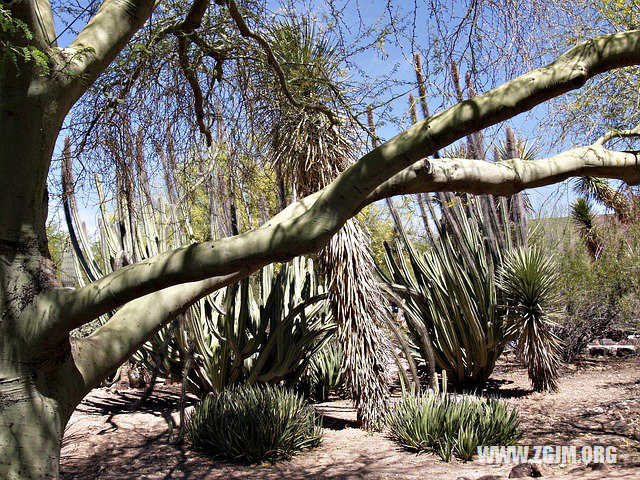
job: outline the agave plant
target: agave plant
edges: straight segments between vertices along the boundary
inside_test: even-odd
[[[433,347],[436,365],[457,385],[475,385],[486,380],[493,371],[496,361],[508,343],[519,339],[523,360],[536,363],[529,368],[530,378],[535,388],[554,389],[559,360],[556,342],[551,341],[548,321],[550,316],[543,306],[550,303],[554,288],[553,265],[547,261],[527,263],[526,268],[516,269],[515,253],[529,248],[515,243],[519,235],[513,235],[507,217],[507,200],[468,196],[463,202],[455,198],[443,213],[443,220],[433,216],[438,232],[430,237],[430,249],[420,256],[402,230],[402,242],[397,242],[395,250],[386,245],[387,274],[380,270],[384,283],[401,300],[399,304],[407,313],[409,335],[423,360],[427,358],[429,344]],[[509,288],[518,282],[533,282],[526,285],[536,292],[538,296],[518,296]],[[486,204],[489,200],[494,204],[495,210]],[[508,259],[510,268],[502,268]],[[538,312],[531,318],[530,311]]]
[[[283,265],[279,273],[274,275],[272,265],[262,269],[258,294],[254,294],[249,279],[212,294],[191,308],[177,329],[167,328],[134,355],[135,360],[143,363],[153,370],[159,368],[163,375],[178,380],[182,379],[185,354],[191,348],[193,357],[193,367],[187,374],[186,382],[188,390],[202,397],[209,392],[218,392],[231,385],[246,383],[294,383],[305,370],[309,361],[333,335],[335,326],[326,307],[326,295],[319,286],[314,284],[312,275],[313,265],[310,260],[294,259],[291,263]],[[159,355],[166,339],[164,335],[173,335],[166,355]]]
[[[466,461],[472,459],[480,445],[508,445],[516,443],[521,437],[519,416],[515,409],[509,409],[506,403],[500,400],[464,395],[457,395],[428,391],[417,395],[405,395],[394,407],[387,419],[392,438],[408,449],[420,452],[432,452],[440,456],[443,460],[448,461],[454,456]]]
[[[317,401],[323,401],[327,399],[329,395],[342,389],[345,385],[345,378],[343,366],[343,354],[341,346],[335,342],[329,342],[325,347],[320,350],[312,357],[303,373],[295,385],[296,390]]]
[[[303,450],[319,445],[321,438],[321,420],[312,407],[307,404],[301,397],[280,387],[242,385],[207,397],[197,405],[188,420],[188,436],[194,446],[214,456],[227,458],[234,461],[249,463],[287,459]]]
[[[493,242],[485,241],[487,232],[480,227],[488,222],[477,198],[469,197],[467,206],[456,200],[449,208],[449,224],[456,228],[445,228],[445,224],[436,218],[438,235],[432,237],[430,249],[421,256],[403,232],[403,243],[397,242],[395,251],[385,244],[388,275],[380,271],[386,286],[404,301],[401,305],[406,311],[410,337],[419,350],[421,358],[428,358],[428,341],[432,344],[437,367],[445,371],[453,384],[477,384],[487,379],[493,370],[497,359],[512,338],[508,322],[498,307],[500,294],[495,279],[495,268],[502,262],[503,250]],[[506,210],[505,201],[500,200],[503,214]],[[428,332],[427,338],[420,332],[424,327]],[[505,235],[511,240],[508,228]],[[467,215],[466,211],[474,211],[473,215]]]
[[[597,230],[595,222],[595,215],[588,199],[582,198],[578,198],[571,206],[571,218],[578,227],[584,240],[590,255],[593,260],[597,260],[602,252],[603,242]]]

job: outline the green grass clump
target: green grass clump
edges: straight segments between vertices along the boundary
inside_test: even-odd
[[[427,392],[419,395],[406,395],[395,406],[389,415],[387,421],[393,438],[406,448],[422,452],[431,452],[440,456],[443,460],[449,461],[453,455],[465,461],[471,459],[476,453],[476,447],[484,445],[507,445],[516,443],[522,435],[519,429],[520,421],[516,410],[508,408],[505,402],[495,399],[486,399],[478,397]]]
[[[188,437],[195,447],[217,457],[224,457],[238,462],[249,463],[287,459],[304,449],[319,446],[321,434],[320,418],[309,404],[298,395],[280,387],[243,385],[207,396],[195,409],[188,419]]]

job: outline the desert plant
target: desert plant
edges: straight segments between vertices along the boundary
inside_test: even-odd
[[[300,392],[307,397],[312,398],[317,401],[323,401],[327,399],[330,393],[336,392],[345,386],[345,379],[343,367],[343,352],[341,346],[335,342],[329,342],[311,358],[305,370],[295,385],[296,390]]]
[[[263,267],[259,275],[221,289],[201,299],[181,315],[180,320],[161,329],[132,356],[134,361],[147,367],[156,376],[184,381],[189,391],[199,396],[222,390],[226,386],[246,382],[294,382],[306,367],[307,361],[334,334],[335,326],[327,309],[325,287],[317,281],[313,263],[310,259],[298,258],[282,265],[277,275],[273,264]],[[160,199],[154,204],[124,195],[122,191],[144,191],[146,174],[140,169],[135,177],[137,181],[118,193],[116,201],[118,207],[113,214],[109,214],[100,182],[96,184],[101,209],[99,249],[104,262],[98,262],[86,233],[82,228],[73,193],[70,165],[65,162],[63,168],[65,191],[65,214],[75,256],[78,282],[83,286],[86,279],[92,280],[108,274],[126,265],[133,259],[139,260],[188,243],[191,229],[188,213],[184,209],[178,214],[179,206],[164,204]],[[185,370],[184,365],[188,358],[192,367]],[[111,314],[102,316],[102,323],[106,322]],[[134,175],[123,175],[126,179]]]
[[[161,376],[182,380],[182,368],[189,345],[189,336],[193,338],[193,367],[185,378],[189,391],[203,397],[207,392],[218,392],[228,386],[243,383],[278,383],[284,381],[292,385],[305,369],[309,360],[333,336],[335,326],[327,309],[322,286],[316,284],[313,278],[313,264],[310,260],[296,259],[288,264],[284,264],[276,276],[273,265],[262,268],[258,290],[254,292],[248,279],[221,290],[207,297],[190,309],[177,329],[171,330],[171,326],[161,332],[138,351],[133,358],[153,369],[158,367],[156,357],[161,359]],[[173,335],[166,355],[161,355],[166,335]]]
[[[557,345],[549,342],[550,328],[544,315],[536,318],[539,323],[532,325],[514,314],[525,312],[518,306],[510,306],[507,291],[498,284],[498,273],[506,258],[519,249],[513,245],[521,235],[512,235],[512,229],[507,218],[508,209],[506,199],[468,196],[463,206],[461,199],[453,199],[443,210],[442,219],[433,216],[438,235],[430,235],[431,248],[420,256],[404,232],[394,251],[386,245],[387,275],[380,269],[380,274],[389,289],[402,300],[400,304],[407,314],[408,333],[423,359],[427,359],[429,343],[433,346],[436,366],[445,371],[454,385],[476,385],[486,380],[493,371],[496,361],[508,343],[519,338],[522,346],[530,352],[538,351],[535,357],[523,352],[523,360],[527,362],[544,358],[553,359],[529,370],[532,383],[537,389],[539,385],[550,387],[554,384],[548,380],[557,376]],[[545,282],[549,281],[550,265],[546,261],[527,265],[527,286],[545,298],[552,293]]]
[[[557,256],[561,280],[559,292],[564,309],[564,314],[558,322],[556,333],[561,339],[564,345],[562,353],[564,361],[573,361],[593,339],[610,335],[615,331],[624,331],[631,333],[637,330],[640,319],[640,307],[637,296],[639,286],[640,256],[638,224],[625,225],[610,216],[598,224],[601,252],[597,259],[593,259],[589,250],[580,242],[575,242],[570,233],[547,246],[556,249],[560,252]]]
[[[503,293],[508,316],[513,320],[513,328],[519,331],[518,348],[527,366],[529,377],[536,391],[556,391],[561,348],[559,340],[552,331],[554,326],[550,319],[558,313],[559,276],[556,264],[538,247],[512,249],[504,260],[499,273],[499,285]]]
[[[477,198],[470,197],[464,207],[459,200],[446,207],[448,219],[440,221],[435,219],[439,234],[431,237],[431,248],[423,254],[419,254],[404,234],[402,243],[397,242],[395,251],[386,245],[387,275],[380,273],[387,286],[403,300],[402,306],[407,314],[408,333],[423,358],[428,358],[428,341],[433,344],[436,367],[446,371],[449,378],[454,384],[476,384],[486,380],[493,370],[496,360],[511,338],[508,328],[508,322],[500,312],[494,268],[501,263],[502,251],[496,242],[492,242],[490,248],[485,248],[482,226],[486,224],[484,212]],[[474,209],[474,216],[466,214],[465,209]],[[425,326],[429,336],[422,335],[421,331]]]
[[[249,463],[287,459],[305,449],[319,445],[321,438],[321,420],[312,407],[307,404],[301,396],[280,387],[243,385],[225,390],[221,393],[208,395],[194,410],[188,419],[188,437],[195,447],[215,456],[227,458],[234,461]]]
[[[571,218],[578,228],[585,242],[587,248],[593,260],[597,260],[602,253],[603,243],[595,224],[595,214],[588,199],[583,198],[579,198],[572,203],[571,208]]]
[[[504,401],[465,395],[458,395],[428,391],[418,395],[405,395],[394,407],[387,419],[392,438],[406,448],[420,452],[430,452],[438,455],[447,462],[454,456],[464,460],[470,460],[476,452],[476,447],[480,445],[509,445],[517,442],[521,437],[519,416],[515,409],[509,409]]]
[[[378,429],[389,405],[387,365],[391,360],[382,328],[387,314],[384,298],[376,282],[374,264],[368,249],[369,235],[356,218],[347,222],[320,253],[320,266],[327,280],[328,302],[338,328],[337,336],[343,347],[343,364],[351,395],[356,405],[358,421],[365,428]],[[262,95],[256,100],[261,106],[261,122],[265,128],[265,137],[269,139],[272,161],[292,191],[303,196],[324,187],[353,162],[355,153],[361,143],[352,118],[341,118],[339,122],[316,110],[295,106],[281,94],[266,98]],[[348,101],[342,89],[338,47],[331,41],[331,37],[317,28],[312,17],[292,16],[277,23],[270,29],[275,57],[279,60],[287,77],[294,79],[289,85],[292,92],[306,102],[328,105]],[[272,88],[273,76],[265,78],[268,88]]]
[[[617,190],[611,187],[606,179],[594,177],[579,177],[574,183],[574,191],[579,194],[584,195],[590,200],[595,200],[607,208],[615,213],[617,219],[623,223],[628,224],[634,221],[637,214],[637,210],[638,196],[628,187],[621,190]]]

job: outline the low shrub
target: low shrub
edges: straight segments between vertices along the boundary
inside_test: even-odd
[[[253,463],[291,458],[295,454],[305,449],[319,445],[321,436],[320,418],[311,406],[300,396],[281,387],[244,385],[226,390],[218,394],[211,394],[198,404],[188,420],[188,437],[195,447],[214,456],[227,458],[234,461],[246,463]]]
[[[440,456],[443,460],[449,461],[453,455],[465,461],[471,459],[476,453],[476,447],[484,445],[507,445],[516,443],[521,437],[519,417],[515,409],[509,409],[505,402],[497,399],[488,399],[472,396],[429,392],[416,395],[405,395],[394,407],[386,419],[393,438],[406,448],[420,452],[431,452]]]

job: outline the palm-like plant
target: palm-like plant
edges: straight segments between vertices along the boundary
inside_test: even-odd
[[[634,202],[632,197],[614,189],[609,184],[606,179],[594,177],[581,177],[575,181],[574,190],[578,193],[584,195],[587,199],[597,201],[614,212],[618,220],[625,224],[632,223],[634,215]]]
[[[603,243],[597,230],[595,222],[595,217],[589,200],[582,198],[578,198],[571,206],[571,218],[578,227],[582,235],[590,255],[593,260],[597,260],[602,252]]]
[[[378,428],[386,414],[388,403],[387,371],[388,353],[381,328],[386,310],[385,303],[374,276],[373,262],[368,249],[368,236],[357,220],[350,220],[320,254],[321,264],[328,281],[329,304],[338,325],[338,335],[344,351],[344,368],[351,394],[356,404],[360,423],[366,428]],[[281,172],[294,194],[306,195],[324,187],[351,163],[357,150],[357,136],[348,119],[344,118],[340,125],[336,125],[323,113],[309,109],[294,107],[282,94],[269,99],[261,98],[262,124],[270,138],[273,161]],[[293,17],[272,27],[273,51],[289,81],[289,87],[296,97],[315,104],[332,105],[339,88],[336,79],[340,71],[334,55],[334,49],[324,36],[316,30],[312,21],[305,17],[298,19]]]
[[[559,278],[555,263],[538,247],[512,249],[504,260],[499,273],[499,284],[504,296],[504,301],[507,308],[507,315],[513,323],[513,327],[519,332],[518,347],[528,368],[528,374],[536,391],[557,391],[558,370],[560,365],[560,340],[553,334],[551,318],[554,314],[555,305],[559,288]]]

